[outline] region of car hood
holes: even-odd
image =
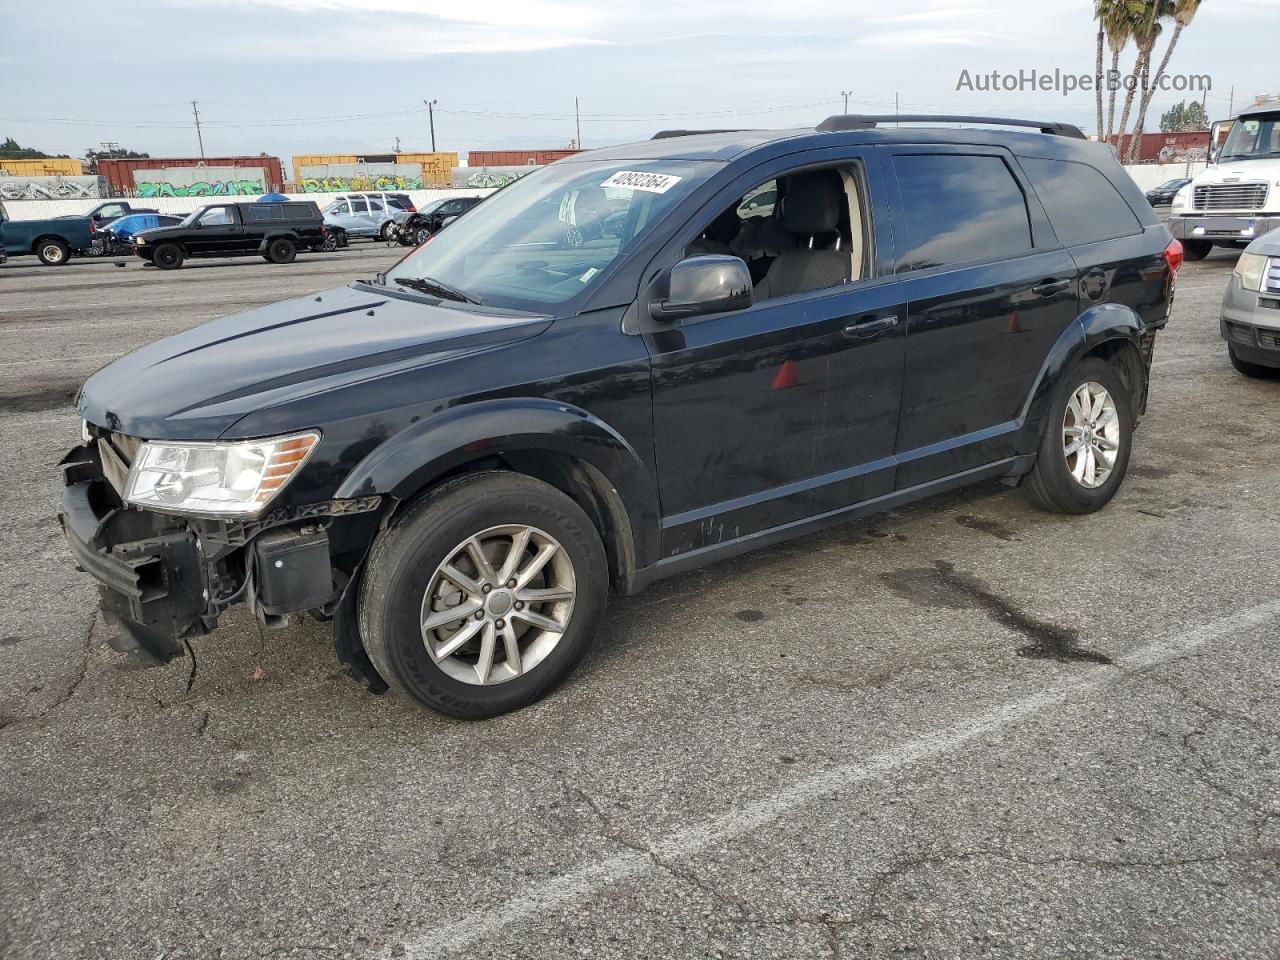
[[[1198,186],[1230,182],[1267,181],[1269,184],[1280,178],[1277,174],[1280,169],[1280,158],[1271,157],[1252,160],[1226,161],[1209,167],[1194,178],[1193,185]]]
[[[442,304],[434,299],[412,299],[377,287],[361,284],[253,309],[215,320],[129,353],[93,374],[81,389],[78,412],[89,422],[124,434],[151,439],[215,440],[244,415],[324,390],[453,358],[504,343],[535,336],[550,324],[550,318]]]

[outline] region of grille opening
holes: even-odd
[[[1209,210],[1244,209],[1261,209],[1265,204],[1268,188],[1265,182],[1253,183],[1202,185],[1194,188],[1194,205],[1196,209]]]

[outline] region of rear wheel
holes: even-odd
[[[266,253],[266,259],[273,263],[282,264],[291,263],[296,257],[296,248],[292,241],[286,238],[276,238],[269,242]]]
[[[158,268],[167,270],[180,268],[184,261],[184,254],[181,248],[175,244],[165,243],[156,247],[151,256],[151,260]]]
[[[1206,240],[1199,240],[1192,239],[1182,241],[1183,250],[1185,259],[1189,261],[1200,261],[1206,258],[1213,248],[1213,242]]]
[[[1229,354],[1232,365],[1240,373],[1251,378],[1268,379],[1275,379],[1280,378],[1280,369],[1250,362],[1239,357],[1232,346],[1228,345]]]
[[[1023,483],[1023,490],[1034,505],[1052,512],[1083,514],[1099,510],[1112,499],[1124,479],[1129,461],[1134,418],[1131,396],[1113,365],[1097,357],[1084,360],[1063,377],[1056,392],[1049,423],[1039,449],[1036,465]]]
[[[387,221],[386,223],[382,224],[379,230],[379,239],[385,242],[390,241],[391,231],[393,225],[392,221]]]
[[[69,261],[70,251],[66,243],[56,238],[47,238],[39,241],[36,247],[36,253],[39,260],[46,265],[64,265]]]
[[[382,678],[433,711],[460,719],[477,719],[498,715],[530,704],[556,687],[573,671],[593,641],[604,610],[607,590],[607,563],[599,535],[586,513],[565,494],[534,478],[502,471],[469,476],[447,483],[406,509],[375,544],[362,585],[359,611],[362,640]]]

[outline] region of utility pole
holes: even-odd
[[[397,155],[400,151],[400,142],[401,138],[397,136],[395,139],[395,147],[394,151]]]
[[[899,103],[899,94],[895,91],[895,126],[901,126],[897,118],[900,114]]]
[[[1228,117],[1233,119],[1234,95],[1234,85],[1232,85],[1230,91]]]
[[[575,124],[577,141],[576,145],[579,150],[583,149],[582,144],[580,122],[579,98],[575,96]]]
[[[431,152],[436,152],[436,144],[434,128],[433,107],[438,103],[437,99],[428,100],[424,99],[423,102],[428,108],[431,143]]]
[[[202,161],[205,159],[205,154],[202,137],[199,114],[197,106],[197,101],[193,100],[192,102],[194,121],[198,139],[200,156]]]
[[[852,91],[840,91],[844,99],[844,114],[848,115],[848,105],[849,97]]]

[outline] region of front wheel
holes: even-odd
[[[417,246],[424,244],[431,238],[431,233],[429,229],[425,227],[420,227],[416,232],[415,237]]]
[[[545,696],[573,671],[592,643],[604,611],[607,589],[607,563],[600,537],[587,514],[569,497],[542,481],[508,472],[487,472],[452,480],[409,506],[375,543],[362,584],[359,611],[362,641],[383,679],[431,710],[458,719],[482,719],[521,708]]]
[[[1039,449],[1036,465],[1023,483],[1023,490],[1034,505],[1051,512],[1082,514],[1099,510],[1112,499],[1125,477],[1131,450],[1131,440],[1135,419],[1131,397],[1113,365],[1097,357],[1085,359],[1063,377],[1056,392],[1048,427]]]
[[[1213,242],[1206,240],[1187,239],[1182,242],[1184,257],[1188,261],[1200,261],[1206,258],[1213,249]]]
[[[392,221],[388,221],[381,226],[379,230],[379,239],[384,242],[388,242],[391,238],[391,232],[394,225]]]
[[[157,246],[151,256],[151,261],[160,269],[167,270],[180,268],[184,261],[184,255],[182,249],[175,244],[168,243]]]

